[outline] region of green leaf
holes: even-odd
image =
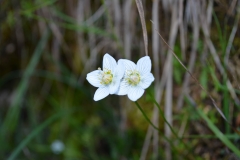
[[[20,105],[22,102],[24,98],[24,96],[27,90],[30,79],[30,78],[34,72],[42,53],[45,47],[50,34],[49,35],[49,30],[47,30],[42,37],[39,43],[36,48],[34,53],[26,69],[23,73],[24,73],[22,78],[15,92],[14,97],[11,104],[6,116],[5,120],[1,129],[2,138],[5,137],[6,133],[11,134],[14,130],[18,122],[19,113],[20,109]],[[3,139],[1,142],[2,142],[5,140]]]
[[[44,129],[48,126],[53,122],[59,118],[65,116],[66,116],[66,114],[74,113],[74,111],[67,112],[65,111],[61,111],[54,115],[49,118],[35,129],[20,143],[12,153],[8,159],[8,160],[12,160],[16,159],[17,156],[26,145],[35,137]]]
[[[197,108],[197,110],[199,114],[206,122],[208,126],[217,137],[231,150],[240,158],[240,150],[225,136],[213,123],[203,112],[200,108]]]

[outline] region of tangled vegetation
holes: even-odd
[[[240,0],[234,0],[127,0],[33,0],[0,0],[0,159],[32,159],[37,160],[43,159],[120,160],[170,159],[209,160],[215,159],[232,160],[240,158],[240,138],[239,134],[240,118],[240,29],[239,21],[240,15]],[[153,83],[136,103],[132,102],[125,96],[110,95],[102,100],[96,102],[92,99],[96,89],[89,84],[86,79],[86,74],[102,66],[102,57],[106,52],[117,60],[123,58],[128,59],[136,63],[138,59],[148,54],[152,61],[152,72],[155,78]],[[140,14],[144,15],[144,19],[140,19]],[[146,32],[149,38],[144,39]],[[175,57],[171,49],[179,59]]]

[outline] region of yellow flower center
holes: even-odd
[[[106,85],[112,82],[113,76],[114,75],[110,72],[112,71],[104,68],[102,72],[101,72],[99,77],[100,81],[100,83]],[[100,68],[99,70],[101,70]]]
[[[139,85],[139,83],[141,79],[140,75],[138,71],[134,70],[135,71],[129,71],[126,73],[127,77],[126,79],[129,84],[132,85],[136,86],[138,83]]]

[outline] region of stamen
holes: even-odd
[[[112,71],[106,68],[104,68],[103,71],[100,72],[99,77],[100,83],[104,85],[107,85],[111,83],[113,78],[113,74],[110,72]]]
[[[135,70],[131,71],[127,70],[129,71],[126,71],[126,79],[129,84],[132,85],[136,86],[138,83],[139,85],[139,83],[141,79],[139,72]]]

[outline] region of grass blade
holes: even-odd
[[[160,114],[170,129],[171,131],[178,140],[188,149],[188,151],[192,152],[192,148],[187,144],[183,141],[183,139],[178,136],[178,135],[174,130],[170,124],[167,120],[165,116],[163,111],[161,109],[159,105],[151,94],[150,92],[147,93],[150,95],[151,99],[158,108],[158,109],[160,113]]]
[[[153,128],[159,131],[159,133],[162,133],[159,128],[156,127],[147,116],[143,110],[140,106],[137,101],[135,103],[140,111],[141,111],[145,118],[151,125]],[[177,153],[178,153],[178,152],[175,145],[174,145],[172,140],[171,140],[163,134],[161,134],[166,141],[170,143],[168,144],[170,144],[172,149]],[[188,149],[188,151],[192,151],[191,150],[182,140],[183,139],[181,139],[176,135],[175,135],[179,141],[181,141]],[[188,153],[187,154],[182,156],[186,157],[184,158],[188,157],[189,160],[189,157],[192,157],[192,155]],[[175,134],[176,134],[173,130],[171,126],[169,126]],[[163,114],[163,117],[168,124],[169,124],[166,120]],[[158,103],[157,105],[159,106]],[[161,110],[160,112],[162,112]]]
[[[225,136],[212,122],[203,112],[200,108],[197,108],[197,111],[201,117],[205,120],[208,126],[217,137],[231,150],[240,158],[240,150]]]
[[[37,46],[33,55],[30,62],[27,67],[24,73],[23,72],[23,77],[18,86],[15,92],[15,95],[13,99],[9,109],[6,116],[5,120],[2,127],[1,128],[1,134],[3,134],[2,138],[4,137],[6,133],[7,133],[11,134],[16,126],[18,119],[20,108],[19,104],[20,105],[21,104],[28,87],[29,80],[32,75],[33,74],[39,60],[44,49],[50,34],[49,35],[49,30],[47,30],[42,37],[38,45]]]
[[[62,111],[54,115],[49,118],[35,129],[22,141],[12,153],[8,159],[8,160],[12,160],[16,159],[17,156],[24,147],[35,137],[44,129],[48,126],[53,122],[59,118],[66,115],[67,114],[72,113],[74,112],[66,112]]]

